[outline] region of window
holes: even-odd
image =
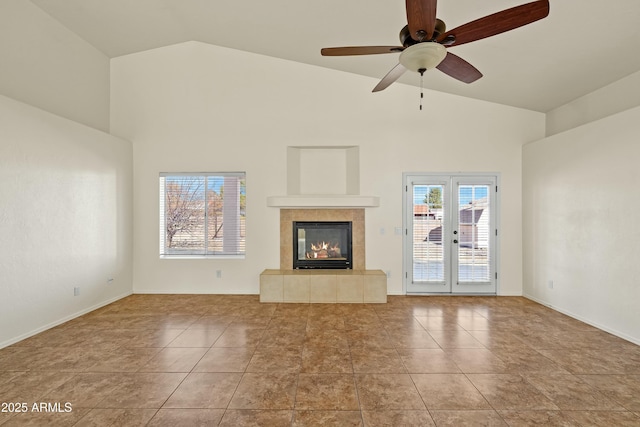
[[[161,173],[159,178],[160,206],[160,256],[166,257],[179,256],[220,256],[243,257],[245,253],[245,209],[246,203],[245,172],[240,173]]]

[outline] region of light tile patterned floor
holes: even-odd
[[[16,344],[0,350],[0,402],[28,404],[27,413],[0,412],[1,426],[203,426],[462,426],[466,425],[515,426],[640,426],[640,347],[520,297],[390,297],[387,305],[260,304],[256,296],[188,295],[134,295]],[[70,404],[70,412],[34,412],[33,403],[59,404],[62,411]]]

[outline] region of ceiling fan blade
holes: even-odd
[[[473,21],[453,29],[443,34],[438,37],[438,42],[441,42],[449,37],[453,36],[455,40],[446,46],[448,47],[455,46],[493,36],[531,23],[546,17],[549,13],[549,0],[538,0],[532,2],[501,11]]]
[[[403,51],[405,47],[397,46],[353,46],[349,47],[333,47],[321,49],[321,56],[339,56],[362,55],[397,53]]]
[[[436,23],[436,16],[437,0],[406,0],[406,10],[408,26],[409,28],[411,37],[416,41],[429,40],[433,37],[433,35]]]
[[[399,78],[403,75],[406,69],[402,64],[398,63],[395,67],[390,70],[376,86],[371,92],[376,92],[384,90]]]
[[[465,60],[454,54],[447,52],[447,56],[445,58],[436,68],[448,75],[456,79],[465,83],[471,83],[477,80],[483,76],[481,72]]]

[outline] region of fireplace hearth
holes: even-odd
[[[293,269],[352,269],[352,223],[348,221],[293,221]]]

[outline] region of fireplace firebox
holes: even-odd
[[[352,269],[352,222],[324,221],[307,222],[293,221],[293,269]]]

